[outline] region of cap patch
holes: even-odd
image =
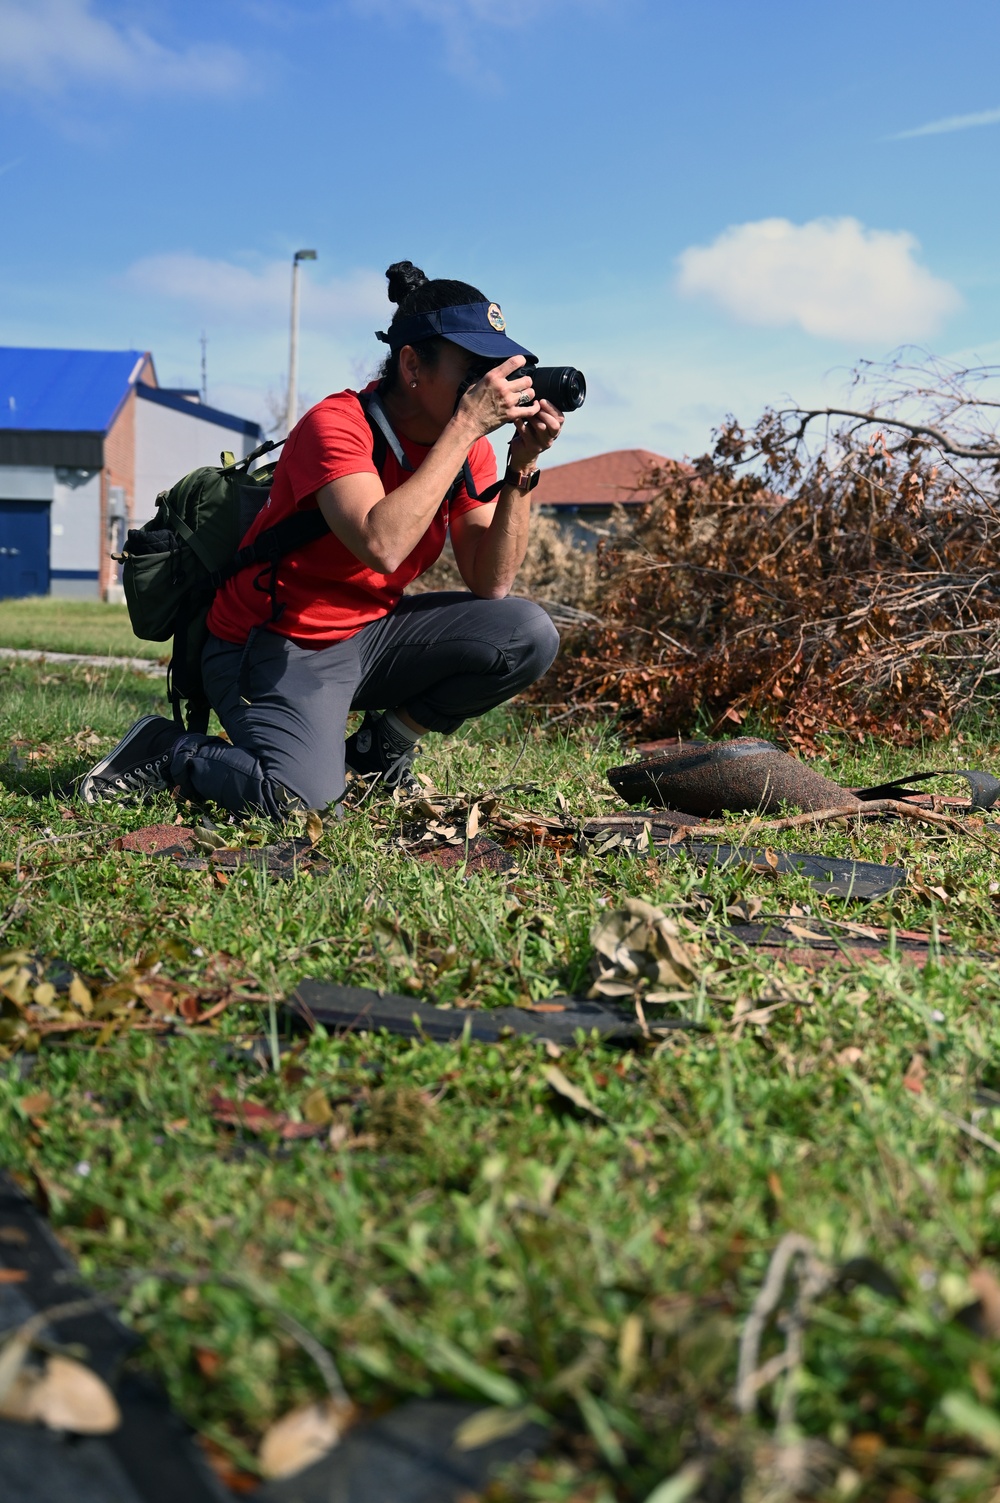
[[[506,329],[505,319],[499,306],[495,303],[491,303],[488,308],[487,313],[487,319],[493,329],[498,332],[502,332]]]

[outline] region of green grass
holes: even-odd
[[[152,643],[136,638],[131,628],[126,607],[97,601],[62,599],[50,597],[30,597],[19,599],[0,600],[0,647],[79,653],[91,655],[131,656],[165,660],[169,655],[169,643]]]
[[[953,1117],[1000,1137],[1000,1117],[973,1100],[975,1084],[1000,1087],[999,837],[951,838],[909,824],[788,834],[773,845],[902,861],[948,897],[927,899],[911,888],[869,907],[818,898],[801,878],[695,871],[686,863],[525,849],[515,880],[441,873],[390,847],[380,820],[356,813],[321,837],[330,872],[284,884],[253,874],[218,888],[209,875],[113,851],[115,835],[177,812],[166,796],[142,809],[83,809],[66,789],[135,715],[162,708],[162,686],[125,674],[0,665],[0,915],[25,898],[4,939],[111,981],[160,965],[159,976],[209,987],[220,969],[278,998],[304,973],[486,1006],[587,988],[591,924],[628,893],[678,912],[693,896],[708,899],[718,922],[733,899],[759,894],[770,912],[799,903],[836,917],[949,931],[953,944],[921,969],[894,958],[811,973],[702,938],[701,985],[673,1011],[697,1014],[707,1029],[624,1051],[581,1038],[558,1063],[607,1118],[580,1116],[546,1084],[547,1050],[532,1042],[445,1046],[383,1037],[302,1039],[275,1073],[270,1051],[241,1045],[270,1031],[267,1005],[232,1005],[216,1028],[161,1038],[112,1023],[100,1037],[44,1044],[28,1079],[17,1056],[0,1065],[0,1128],[9,1164],[46,1187],[57,1227],[95,1285],[115,1292],[175,1402],[201,1431],[249,1466],[262,1430],[296,1402],[323,1393],[317,1370],[273,1312],[291,1314],[333,1353],[353,1398],[367,1408],[438,1390],[537,1410],[552,1426],[554,1457],[488,1495],[493,1502],[640,1503],[692,1455],[705,1461],[707,1499],[758,1498],[775,1424],[776,1389],[764,1390],[755,1420],[741,1424],[731,1403],[739,1331],[783,1232],[804,1232],[832,1265],[865,1256],[893,1275],[903,1303],[863,1286],[826,1291],[808,1324],[796,1419],[829,1463],[803,1495],[818,1500],[984,1500],[1000,1483],[998,1460],[969,1436],[1000,1385],[1000,1349],[953,1318],[974,1296],[969,1274],[1000,1264],[1000,1155],[956,1126]],[[581,814],[617,807],[603,774],[623,753],[611,730],[545,731],[535,719],[497,712],[449,741],[430,736],[424,765],[440,786],[473,793],[516,781],[545,791],[507,796],[509,804],[554,813],[559,793]],[[212,1091],[299,1115],[323,1093],[342,1143],[245,1140],[211,1116]],[[915,763],[891,746],[831,741],[825,769],[843,782],[880,779]],[[925,750],[934,765],[998,765],[1000,749],[989,728],[968,728],[963,740]],[[733,1026],[739,1004],[781,1004],[766,1025]],[[922,1095],[902,1085],[914,1054],[926,1061]],[[43,1092],[52,1103],[32,1116],[21,1103]],[[385,944],[386,927],[399,923],[409,943]],[[772,1327],[763,1355],[783,1344]]]

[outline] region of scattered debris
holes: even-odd
[[[677,989],[686,994],[691,988],[701,967],[700,958],[690,942],[683,941],[676,921],[641,899],[632,897],[625,900],[624,906],[603,916],[592,929],[590,937],[595,950],[594,963],[595,980],[588,995],[592,997],[615,998],[632,997],[641,989],[644,1004],[676,1000]],[[650,987],[671,989],[668,995]]]
[[[555,1093],[564,1100],[568,1101],[579,1110],[603,1121],[607,1120],[606,1113],[592,1102],[581,1089],[572,1082],[568,1078],[558,1066],[553,1064],[545,1068],[542,1073],[544,1080]]]
[[[327,1399],[303,1405],[283,1415],[270,1426],[261,1440],[258,1457],[262,1473],[267,1478],[284,1478],[296,1475],[328,1454],[340,1441],[356,1415],[354,1405]]]
[[[897,361],[856,370],[851,410],[767,410],[753,430],[731,419],[717,432],[714,450],[691,465],[672,464],[645,478],[655,497],[617,522],[597,555],[595,575],[567,598],[602,618],[565,633],[558,660],[533,693],[551,715],[625,714],[636,739],[686,732],[696,721],[739,726],[749,713],[767,718],[795,746],[812,752],[830,727],[847,736],[882,734],[902,746],[940,737],[978,695],[990,695],[1000,660],[1000,586],[995,571],[1000,519],[995,513],[996,415],[983,388],[993,369],[957,371],[932,360],[919,369]]]
[[[457,1503],[483,1494],[500,1467],[546,1449],[548,1431],[523,1410],[505,1411],[506,1426],[484,1427],[482,1440],[471,1429],[484,1413],[481,1405],[442,1399],[422,1399],[407,1402],[369,1423],[354,1426],[325,1457],[291,1479],[268,1482],[254,1494],[255,1503],[304,1503],[308,1500],[350,1499],[351,1503]]]
[[[607,776],[612,787],[630,804],[664,805],[704,816],[716,816],[728,811],[772,813],[789,803],[803,810],[827,809],[835,805],[849,806],[860,801],[769,741],[754,738],[740,737],[715,743],[693,741],[664,749],[653,758],[609,769]]]
[[[890,948],[900,958],[922,965],[933,955],[947,946],[948,938],[944,933],[935,937],[928,933],[845,924],[819,917],[778,914],[762,917],[761,922],[735,922],[711,932],[713,937],[734,941],[761,950],[789,962],[811,966],[833,963],[852,964],[875,958],[884,958]]]
[[[493,840],[481,834],[477,834],[466,839],[445,839],[441,843],[412,845],[408,847],[409,853],[417,859],[437,866],[445,870],[463,867],[467,874],[486,872],[498,874],[509,874],[517,871],[517,864],[514,858]]]
[[[121,1411],[107,1384],[82,1363],[73,1358],[57,1354],[49,1355],[41,1366],[27,1363],[27,1350],[20,1352],[19,1335],[15,1332],[0,1351],[0,1418],[25,1423],[42,1423],[50,1429],[84,1435],[106,1435],[118,1429],[121,1423]],[[9,1356],[22,1358],[15,1363],[7,1360]]]
[[[272,876],[285,880],[292,880],[301,872],[324,873],[330,869],[330,861],[315,850],[315,838],[322,834],[322,824],[304,837],[292,837],[265,846],[230,845],[225,835],[214,829],[161,824],[148,826],[119,837],[112,848],[152,856],[169,858],[183,870],[211,871],[227,878],[230,873],[247,866],[265,870]],[[234,836],[242,833],[234,829]]]
[[[42,1342],[47,1350],[47,1380],[27,1401],[80,1435],[90,1421],[89,1439],[78,1439],[39,1426],[0,1420],[4,1491],[22,1503],[62,1503],[77,1497],[123,1498],[148,1503],[183,1497],[186,1503],[222,1503],[222,1494],[184,1424],[170,1409],[164,1394],[143,1375],[123,1365],[137,1344],[136,1334],[120,1322],[104,1299],[94,1296],[81,1283],[76,1268],[42,1216],[9,1175],[0,1170],[0,1268],[25,1275],[3,1302],[3,1316],[12,1322],[2,1354],[27,1333],[29,1349]],[[114,1428],[93,1432],[100,1406],[106,1424],[117,1410],[121,1422]],[[83,1365],[86,1381],[74,1370]]]
[[[993,808],[1000,794],[1000,781],[987,771],[973,769],[956,769],[913,773],[880,785],[852,790],[861,801],[890,799],[899,800],[913,796],[920,797],[920,790],[911,789],[908,785],[942,777],[961,777],[969,784],[971,801],[966,812],[989,811]],[[947,800],[951,804],[958,804],[960,800]]]
[[[590,1000],[572,997],[554,998],[542,1005],[548,1010],[509,1007],[471,1010],[439,1007],[397,994],[379,992],[310,978],[300,982],[286,1005],[294,1017],[310,1026],[318,1023],[329,1029],[356,1032],[384,1030],[407,1037],[424,1037],[440,1043],[467,1037],[480,1042],[495,1042],[514,1035],[572,1044],[579,1029],[588,1034],[593,1031],[609,1042],[627,1042],[643,1036],[633,1011],[627,1014]],[[685,1019],[668,1019],[657,1026],[669,1029],[696,1029],[702,1026]]]
[[[214,1120],[225,1125],[236,1127],[253,1135],[277,1133],[284,1142],[327,1135],[330,1117],[319,1120],[293,1120],[288,1113],[271,1109],[251,1101],[233,1101],[215,1090],[210,1097],[209,1106]]]
[[[23,949],[0,954],[0,1059],[18,1050],[37,1050],[41,1038],[74,1032],[92,1032],[99,1043],[125,1029],[163,1033],[179,1025],[197,1027],[212,1023],[234,1000],[260,1000],[259,996],[243,989],[251,983],[234,978],[231,957],[220,954],[205,967],[198,986],[174,980],[162,973],[163,959],[172,956],[169,942],[163,951],[142,954],[135,966],[113,979],[84,977],[64,961],[40,956]]]

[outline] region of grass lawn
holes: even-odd
[[[169,658],[170,644],[143,641],[135,637],[130,624],[126,606],[106,604],[100,601],[60,599],[47,596],[0,600],[0,647],[79,653],[93,655],[133,656],[156,660]]]
[[[316,1368],[280,1318],[291,1315],[332,1353],[357,1404],[377,1409],[410,1394],[450,1391],[541,1416],[551,1427],[554,1455],[489,1492],[490,1503],[626,1503],[776,1499],[775,1466],[806,1466],[799,1496],[817,1500],[987,1500],[1000,1484],[1000,1345],[955,1316],[982,1294],[986,1327],[999,1331],[1000,1118],[982,1092],[1000,1088],[999,834],[957,837],[908,823],[786,833],[773,845],[904,862],[921,881],[869,906],[819,898],[803,879],[733,870],[697,874],[687,862],[523,849],[514,879],[439,871],[388,846],[382,818],[356,813],[321,836],[330,872],[281,884],[258,872],[228,880],[112,850],[114,836],[177,813],[169,796],[141,808],[83,809],[65,790],[136,715],[161,708],[162,687],[131,675],[3,663],[0,668],[0,916],[6,943],[58,959],[146,1001],[169,981],[212,988],[224,974],[266,1000],[233,1004],[210,1026],[157,1037],[110,1009],[104,1030],[43,1042],[30,1075],[17,1054],[0,1064],[0,1128],[9,1165],[46,1189],[55,1223],[94,1284],[115,1294],[177,1405],[207,1438],[250,1472],[260,1435],[277,1415],[325,1390]],[[275,1070],[269,1004],[305,973],[486,1007],[588,988],[592,924],[627,895],[642,896],[676,914],[701,897],[723,923],[727,904],[758,895],[767,913],[797,905],[856,922],[947,930],[951,945],[921,968],[894,957],[813,972],[701,936],[698,984],[690,996],[651,1011],[685,1014],[705,1027],[623,1051],[581,1037],[557,1065],[604,1115],[577,1111],[545,1081],[551,1053],[535,1042],[439,1045],[380,1036],[302,1039]],[[623,752],[611,731],[543,729],[539,718],[497,712],[449,741],[429,736],[423,765],[441,788],[474,793],[518,782],[507,804],[554,814],[560,794],[581,815],[619,807],[603,776]],[[776,1369],[752,1419],[740,1420],[732,1401],[740,1331],[782,1234],[801,1232],[831,1270],[859,1259],[814,1302],[794,1378],[796,1431],[775,1436],[783,1380]],[[245,1136],[212,1115],[213,1093],[332,1125],[311,1142]],[[916,764],[892,746],[831,740],[825,770],[842,782],[874,781]],[[1000,747],[988,727],[927,751],[928,765],[999,765]],[[703,1478],[653,1492],[694,1458]],[[781,1353],[785,1337],[771,1323],[760,1357]]]

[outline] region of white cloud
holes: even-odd
[[[126,279],[138,292],[183,303],[214,324],[242,321],[264,330],[287,324],[290,302],[291,257],[254,267],[187,253],[168,253],[143,258],[129,268]],[[347,325],[385,323],[394,311],[388,301],[385,277],[363,268],[346,276],[326,279],[309,263],[300,274],[301,315],[315,328],[335,332]]]
[[[727,228],[711,245],[690,247],[680,255],[678,286],[682,293],[707,296],[741,322],[761,326],[797,326],[815,336],[885,345],[928,336],[961,304],[953,285],[934,276],[914,259],[917,242],[909,233],[867,229],[854,218],[817,219],[800,226],[777,217]]]
[[[993,109],[979,112],[948,117],[897,133],[888,139],[900,140],[964,130],[966,129],[1000,123],[1000,109]]]
[[[537,0],[353,0],[355,10],[367,20],[375,13],[397,24],[406,12],[439,29],[444,48],[444,62],[448,70],[466,82],[493,91],[501,86],[509,56],[505,45],[496,41],[499,29],[512,31],[538,21],[539,15]],[[583,10],[598,11],[608,9],[613,0],[572,0],[577,23]],[[565,8],[565,0],[550,0],[545,12],[547,18],[557,6]]]
[[[116,22],[98,15],[93,0],[0,0],[0,87],[11,92],[56,94],[69,84],[78,83],[145,92],[229,92],[246,80],[248,70],[239,52],[225,45],[195,44],[178,51],[162,44],[140,27]]]

